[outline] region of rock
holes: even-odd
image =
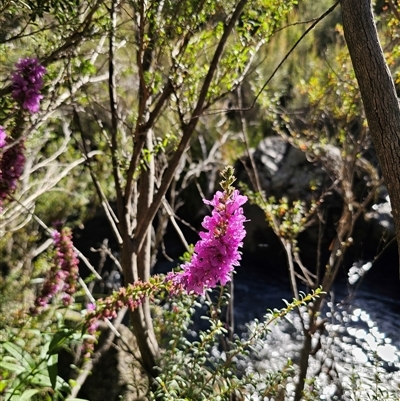
[[[271,136],[262,140],[253,152],[253,157],[259,174],[260,184],[267,197],[273,196],[277,199],[285,197],[291,200],[311,200],[311,194],[310,183],[315,182],[320,183],[328,179],[327,174],[320,168],[316,166],[308,160],[305,153],[291,145],[280,136]],[[245,182],[249,181],[247,174],[240,166],[237,166],[238,174],[238,179]],[[249,160],[245,158],[246,170],[249,170],[250,166]]]
[[[299,246],[304,263],[312,270],[317,260],[318,243],[321,247],[320,262],[324,266],[329,255],[329,246],[336,235],[336,228],[342,212],[343,198],[335,189],[334,181],[340,182],[342,175],[346,173],[344,161],[339,148],[332,145],[325,145],[318,150],[318,156],[313,155],[313,160],[309,155],[293,146],[280,136],[270,136],[262,140],[252,154],[259,176],[260,185],[267,198],[273,197],[277,200],[285,197],[290,201],[301,200],[310,205],[311,200],[320,200],[320,216],[324,219],[322,239],[319,224],[310,225],[299,237]],[[360,216],[353,233],[353,246],[348,249],[348,259],[363,257],[375,257],[383,240],[393,238],[395,234],[390,205],[386,199],[374,205],[367,205],[371,210]],[[283,248],[265,221],[265,217],[258,207],[253,205],[246,205],[245,212],[250,221],[246,227],[248,234],[245,240],[245,252],[251,253],[256,263],[263,259],[264,265],[273,264],[272,271],[286,266]],[[372,162],[360,157],[357,161],[353,189],[356,201],[362,202],[363,198],[368,192],[369,179],[363,179],[367,172],[375,168]],[[235,165],[238,179],[253,189],[250,176],[252,169],[248,157],[244,157]]]

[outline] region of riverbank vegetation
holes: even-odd
[[[342,306],[331,291],[339,275],[347,277],[350,296],[392,239],[396,241],[396,232],[388,230],[394,219],[378,232],[378,240],[368,242],[365,232],[372,215],[390,198],[396,227],[400,220],[400,168],[397,136],[400,115],[396,92],[399,81],[399,7],[391,0],[371,4],[356,0],[360,18],[354,22],[347,1],[212,0],[155,1],[7,0],[0,3],[0,346],[0,399],[9,400],[296,400],[394,400],[399,398],[398,353],[389,338],[378,345],[395,353],[388,367],[370,343],[363,369],[358,370],[352,359],[336,359],[335,339],[341,335],[335,327]],[[283,259],[292,294],[284,307],[267,311],[262,321],[254,321],[239,333],[235,325],[234,272],[255,248],[260,249],[254,232],[259,222],[249,217],[253,206],[271,230]],[[279,336],[294,344],[290,356],[265,351],[265,344],[276,339],[274,327],[290,322]],[[277,136],[284,150],[268,149],[273,156],[257,158],[261,142]],[[284,162],[300,173],[273,181]],[[368,40],[363,39],[356,23],[361,22]],[[362,58],[370,52],[373,65]],[[285,156],[299,154],[299,162]],[[267,363],[259,363],[262,355],[267,355]],[[356,265],[364,258],[373,262]]]

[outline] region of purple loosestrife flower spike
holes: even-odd
[[[203,294],[206,288],[213,288],[219,283],[223,285],[230,281],[234,266],[238,266],[241,255],[238,248],[242,246],[242,241],[246,234],[243,224],[246,220],[241,206],[247,201],[247,197],[242,195],[231,186],[234,180],[233,169],[228,167],[223,173],[225,180],[221,184],[224,190],[216,193],[211,201],[202,200],[214,208],[211,215],[204,218],[202,226],[209,231],[200,233],[201,238],[194,247],[194,252],[191,261],[182,265],[183,271],[171,274],[167,277],[185,288],[187,292],[193,292],[197,294]]]
[[[38,112],[40,101],[43,97],[40,92],[43,85],[43,75],[48,71],[40,64],[38,59],[34,58],[25,58],[20,60],[16,65],[16,70],[12,75],[12,97],[26,110],[32,114]]]
[[[79,261],[73,246],[71,229],[65,228],[60,231],[54,231],[52,235],[54,243],[55,249],[54,263],[44,284],[41,293],[35,300],[35,307],[30,310],[34,314],[38,313],[40,308],[46,308],[54,296],[59,293],[62,293],[62,301],[66,306],[72,303],[73,301],[72,295],[76,292],[76,283],[78,279],[78,265]]]
[[[53,238],[56,250],[55,261],[55,265],[59,267],[65,274],[64,284],[62,290],[64,292],[63,301],[65,305],[71,304],[73,300],[71,296],[76,292],[76,284],[78,277],[79,270],[78,265],[79,261],[76,253],[73,247],[72,236],[70,229],[66,228],[59,231],[53,231]]]
[[[97,299],[96,304],[87,304],[86,327],[88,334],[95,335],[99,321],[116,318],[119,310],[126,306],[132,311],[138,308],[146,298],[153,299],[158,292],[165,290],[171,294],[178,295],[182,290],[171,280],[165,280],[165,278],[156,275],[150,277],[149,280],[144,282],[140,280],[120,288],[111,295],[104,299]],[[91,346],[90,341],[85,344],[86,350],[90,350]]]
[[[19,179],[22,174],[24,168],[25,160],[24,152],[25,150],[24,142],[22,140],[7,149],[2,154],[0,153],[0,210],[4,199],[16,189],[17,180]],[[5,135],[4,146],[0,146],[0,148],[12,143],[12,139],[6,136],[4,130],[0,130],[0,143]]]

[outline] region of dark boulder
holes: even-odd
[[[309,155],[291,144],[280,136],[271,136],[262,140],[251,153],[258,173],[259,183],[267,198],[273,197],[277,200],[284,198],[288,199],[289,203],[295,200],[303,200],[307,206],[314,200],[319,202],[321,220],[315,218],[315,224],[310,225],[298,238],[302,260],[313,271],[318,261],[324,265],[329,254],[329,246],[336,235],[336,227],[343,208],[343,198],[334,181],[343,171],[343,162],[340,149],[332,145],[325,145],[318,157]],[[353,233],[353,244],[348,250],[348,263],[352,264],[356,258],[364,259],[373,258],[382,246],[382,242],[393,238],[395,232],[389,204],[385,195],[385,188],[381,188],[383,195],[378,197],[368,206],[370,210],[360,216]],[[255,205],[246,205],[245,212],[250,221],[246,224],[248,233],[245,242],[245,252],[250,264],[263,264],[269,272],[286,268],[286,259],[281,244],[265,220],[263,212]],[[243,182],[253,189],[254,178],[249,157],[244,157],[235,166],[239,183]],[[363,197],[369,190],[367,181],[356,178],[354,185],[354,192],[358,202],[362,201]],[[318,242],[321,247],[320,260],[317,256]],[[369,163],[360,159],[360,165]]]

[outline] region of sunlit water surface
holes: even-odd
[[[316,334],[312,346],[318,350],[310,359],[308,378],[316,378],[306,386],[307,390],[321,394],[318,399],[325,400],[400,400],[400,313],[399,297],[392,293],[377,293],[376,288],[368,288],[368,285],[362,285],[355,291],[356,277],[357,273],[354,269],[349,274],[348,281],[337,285],[329,296],[322,318],[326,320],[326,330],[321,334]],[[262,388],[262,376],[269,372],[283,367],[289,358],[297,363],[303,340],[301,319],[298,314],[292,313],[289,317],[270,327],[271,331],[267,335],[265,341],[255,347],[255,350],[243,364],[248,371],[260,376],[260,388]],[[238,331],[245,331],[255,318],[261,320],[268,308],[284,308],[283,299],[291,300],[288,282],[277,281],[269,282],[241,274],[235,280],[235,311],[236,327]],[[287,394],[285,400],[292,399],[294,383],[290,382],[286,387]],[[247,400],[269,400],[269,398],[261,397],[254,392]],[[368,268],[366,264],[366,270],[358,272],[361,277]]]

